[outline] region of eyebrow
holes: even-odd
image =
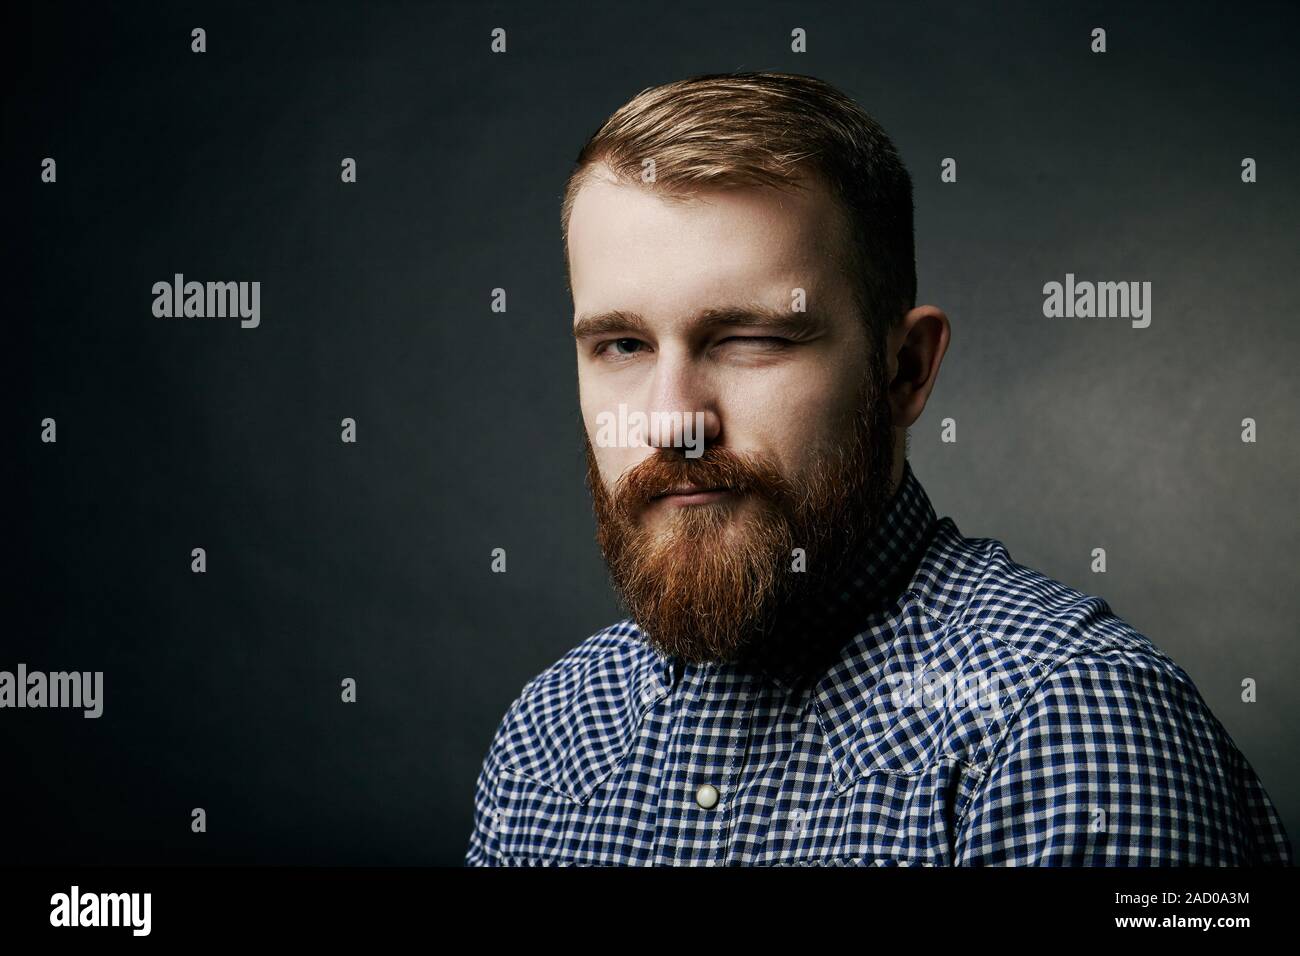
[[[761,306],[726,306],[706,309],[697,314],[690,323],[691,330],[698,332],[711,331],[721,327],[738,327],[759,328],[791,336],[806,335],[823,327],[823,320],[815,313],[772,309]],[[574,324],[573,335],[579,342],[600,335],[619,333],[649,334],[649,326],[639,314],[622,310],[614,310],[581,318]]]

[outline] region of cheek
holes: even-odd
[[[591,451],[606,489],[612,493],[617,479],[650,453],[652,449],[645,446],[622,446],[618,444],[618,426],[602,426],[601,414],[612,416],[608,409],[593,404],[590,408],[584,403],[582,409],[584,426]],[[613,444],[605,442],[606,436],[615,439]]]
[[[857,380],[853,375],[866,374],[839,367],[820,366],[800,374],[775,378],[742,396],[733,404],[729,430],[734,447],[762,449],[775,456],[787,473],[797,473],[815,449],[833,443],[852,423],[857,397]]]
[[[640,450],[616,447],[596,449],[596,457],[606,489],[613,493],[617,480],[637,463],[643,456]]]

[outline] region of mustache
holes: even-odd
[[[615,507],[626,517],[634,514],[655,499],[685,485],[706,489],[721,489],[740,494],[750,493],[774,500],[782,500],[788,497],[792,490],[789,482],[770,459],[756,455],[742,455],[717,445],[706,448],[699,458],[689,458],[676,451],[659,450],[624,473],[617,481],[614,489]]]

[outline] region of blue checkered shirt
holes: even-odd
[[[1017,564],[998,540],[964,538],[950,517],[939,520],[909,464],[884,520],[862,550],[863,560],[835,589],[824,616],[809,623],[799,644],[768,661],[698,665],[659,655],[644,642],[634,621],[622,621],[591,636],[525,685],[500,722],[478,777],[467,865],[1239,865],[1291,863],[1291,844],[1258,777],[1180,666],[1095,598]]]

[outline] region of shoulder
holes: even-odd
[[[971,845],[1005,860],[1086,859],[1118,863],[1142,860],[1234,860],[1248,858],[1253,845],[1265,859],[1286,841],[1262,785],[1185,670],[1145,635],[1114,612],[1103,598],[1079,590],[1016,562],[1001,541],[963,537],[950,519],[943,519],[908,591],[935,627],[937,654],[961,661],[961,667],[994,671],[1000,707],[981,718],[974,764],[983,786],[962,809]],[[999,827],[1028,819],[1040,820],[1041,829],[1012,839]]]
[[[953,675],[955,685],[977,689],[979,708],[959,707],[947,726],[946,749],[981,773],[1004,750],[1012,730],[1032,720],[1073,734],[1066,745],[1081,745],[1144,720],[1150,732],[1173,726],[1193,729],[1198,741],[1217,744],[1226,736],[1185,671],[1153,641],[1115,613],[1102,597],[1083,592],[1015,561],[1004,545],[995,539],[963,537],[949,518],[942,519],[904,597],[913,606],[914,625],[925,638],[902,645],[911,655],[900,669],[909,674],[927,674],[936,670]],[[954,699],[959,706],[973,698]]]
[[[1005,546],[995,539],[964,537],[950,517],[939,519],[902,594],[889,634],[867,633],[866,644],[839,665],[829,682],[832,689],[873,686],[871,701],[844,694],[822,694],[832,724],[848,726],[844,734],[855,738],[850,750],[859,771],[915,772],[938,757],[954,759],[979,775],[994,759],[1017,713],[1032,699],[1074,679],[1083,693],[1085,673],[1070,662],[1091,661],[1103,668],[1127,659],[1130,668],[1159,674],[1162,683],[1191,685],[1178,666],[1146,637],[1114,613],[1103,598],[1080,591],[1015,561]],[[859,676],[865,667],[879,675],[877,682],[862,682]],[[880,637],[889,643],[877,651]],[[1057,685],[1045,684],[1054,674]]]
[[[657,698],[662,660],[645,642],[634,622],[626,619],[594,633],[526,683],[500,723],[491,749],[496,767],[531,779],[573,799],[582,801],[622,758],[624,745],[644,709]]]
[[[940,519],[931,546],[914,575],[908,592],[927,613],[947,630],[951,639],[968,643],[977,638],[997,645],[1044,674],[1074,657],[1114,653],[1135,655],[1161,664],[1171,676],[1182,672],[1150,639],[1114,613],[1104,598],[1079,590],[1014,560],[1007,548],[997,539],[963,537],[950,518]]]
[[[994,740],[979,788],[961,811],[966,852],[987,862],[1135,864],[1243,865],[1289,861],[1290,844],[1276,811],[1256,773],[1184,671],[1165,657],[1136,651],[1083,652],[1056,665],[1019,703]]]
[[[949,518],[942,520],[935,545],[913,582],[912,596],[936,619],[940,649],[964,659],[968,665],[995,669],[1006,694],[1002,703],[1008,714],[1059,714],[1063,720],[1088,721],[1091,727],[1120,726],[1142,714],[1170,718],[1181,713],[1206,735],[1223,733],[1188,674],[1152,640],[1112,610],[1104,598],[1077,589],[1016,562],[1002,543],[992,538],[963,538]],[[992,730],[1004,734],[1010,721],[1003,721]]]

